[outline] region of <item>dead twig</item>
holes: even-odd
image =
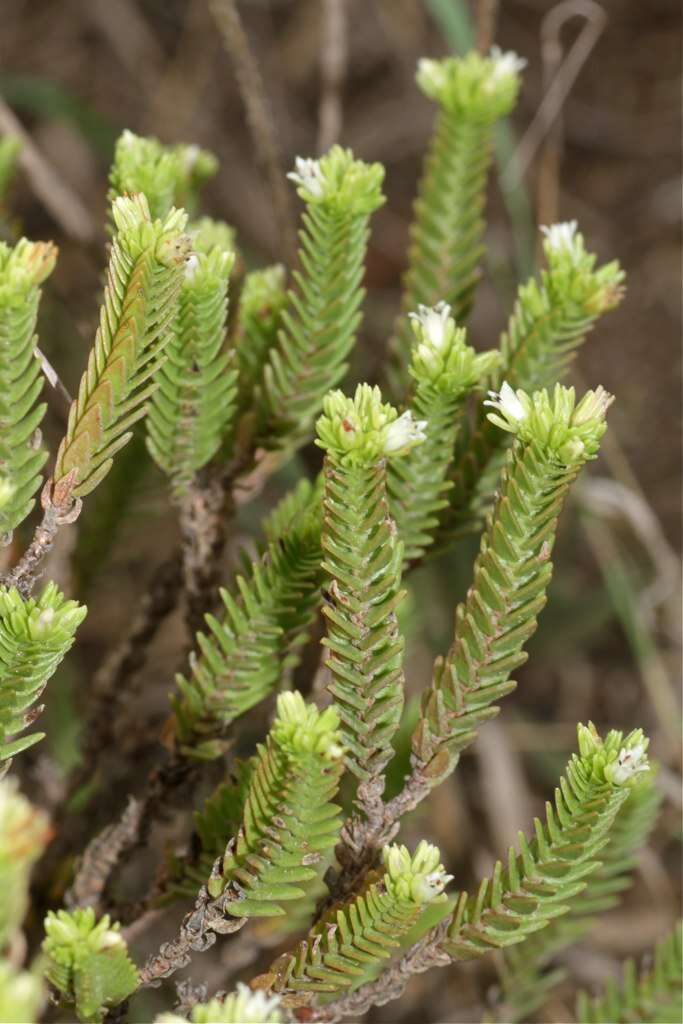
[[[73,884],[67,892],[64,901],[68,909],[91,907],[99,911],[101,898],[111,874],[123,853],[134,842],[139,830],[142,807],[141,802],[131,797],[125,810],[119,821],[100,832],[87,846]]]
[[[230,489],[226,489],[219,475],[215,474],[202,480],[196,479],[192,482],[180,507],[179,523],[181,531],[183,586],[186,603],[186,619],[189,633],[192,642],[196,633],[204,627],[204,615],[213,609],[220,572],[220,559],[226,540],[225,524],[229,514],[227,506],[231,504]]]
[[[235,0],[209,0],[209,7],[219,29],[227,52],[232,60],[256,154],[266,173],[272,197],[274,214],[277,224],[285,262],[292,266],[295,258],[296,246],[290,196],[283,170],[279,144],[263,80],[243,26]]]
[[[476,0],[475,11],[476,33],[476,48],[481,53],[488,53],[495,39],[499,5],[498,0]]]
[[[219,934],[229,934],[240,930],[246,922],[246,918],[232,918],[226,914],[226,905],[235,896],[229,891],[213,899],[209,894],[206,886],[202,886],[193,908],[185,917],[175,938],[161,946],[157,954],[149,958],[144,967],[140,972],[140,987],[157,986],[161,980],[170,976],[189,963],[194,952],[204,952],[213,946]],[[223,859],[219,857],[214,867],[214,871],[219,871]]]
[[[321,88],[318,116],[318,132],[317,151],[322,154],[338,141],[341,133],[343,112],[341,93],[345,77],[348,56],[347,43],[347,0],[322,0],[322,11],[323,23],[320,53]]]
[[[129,707],[133,693],[131,682],[146,663],[149,647],[161,624],[176,606],[181,583],[181,554],[179,549],[155,570],[125,635],[107,657],[93,678],[91,693],[91,708],[86,725],[82,753],[82,762],[68,790],[72,796],[93,777],[100,754],[109,748],[115,735],[120,708]]]
[[[63,502],[55,499],[53,492],[53,482],[51,478],[46,481],[41,494],[41,504],[44,512],[41,521],[36,528],[30,545],[16,566],[0,578],[0,583],[7,587],[16,587],[24,598],[29,596],[38,577],[41,564],[52,547],[60,527],[75,522],[80,514],[82,504],[81,499],[66,498]]]
[[[607,24],[607,16],[601,6],[593,0],[565,0],[552,9],[544,20],[542,30],[543,45],[545,49],[545,61],[553,67],[557,62],[557,48],[562,53],[558,32],[568,19],[575,17],[583,17],[586,23],[549,85],[533,119],[501,177],[502,186],[507,189],[514,188],[522,179],[540,146],[559,116],[566,100],[580,72]]]

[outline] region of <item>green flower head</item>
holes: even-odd
[[[37,287],[44,282],[54,268],[58,250],[52,243],[32,242],[23,237],[13,248],[0,241],[0,311],[5,307],[23,305],[30,294],[36,292]]]
[[[451,313],[451,307],[443,301],[433,307],[419,306],[417,312],[408,314],[416,341],[413,347],[410,374],[419,382],[424,381],[436,386],[439,390],[449,394],[461,394],[474,387],[493,370],[500,360],[500,353],[492,351],[478,355],[473,348],[466,343],[466,332],[464,328],[457,328]]]
[[[62,910],[48,913],[45,923],[46,939],[44,945],[44,951],[51,955],[76,957],[77,947],[86,946],[93,952],[100,952],[116,946],[125,946],[118,923],[111,924],[109,916],[105,914],[98,923],[92,908],[76,909],[72,913]]]
[[[137,259],[145,249],[153,247],[157,259],[166,267],[178,266],[185,262],[191,253],[191,239],[183,232],[187,222],[187,216],[184,210],[173,209],[161,220],[153,220],[150,212],[149,203],[143,193],[117,197],[112,204],[112,216],[117,234],[117,240],[133,259]]]
[[[145,193],[154,218],[166,216],[173,205],[186,205],[205,181],[216,173],[219,163],[213,154],[193,144],[164,145],[157,138],[139,136],[128,130],[124,130],[117,141],[110,178],[112,187],[110,197]]]
[[[15,636],[27,640],[61,643],[71,638],[87,613],[87,608],[72,600],[67,600],[53,581],[46,585],[39,598],[23,599],[16,589],[0,588],[0,617],[6,630]]]
[[[547,390],[536,391],[531,396],[519,388],[516,392],[507,382],[503,382],[499,392],[491,391],[484,404],[495,410],[487,418],[502,429],[514,434],[524,443],[537,445],[566,465],[579,464],[595,457],[599,448],[599,442],[606,429],[605,415],[614,398],[601,387],[587,392],[577,405],[574,389],[556,385],[551,397]]]
[[[353,398],[349,398],[340,391],[331,391],[323,401],[323,414],[317,422],[318,438],[315,443],[332,457],[346,464],[359,464],[372,465],[387,457],[403,455],[425,439],[426,422],[413,420],[411,412],[406,412],[399,416],[395,408],[387,403],[383,403],[380,389],[363,383],[357,387]]]
[[[420,904],[426,904],[444,900],[443,891],[453,876],[446,873],[440,861],[440,853],[437,847],[422,839],[412,857],[406,846],[393,844],[384,848],[382,854],[385,871],[384,883],[388,891],[395,895],[397,899],[409,901]]]
[[[107,1007],[118,1005],[137,988],[139,981],[137,970],[129,958],[126,944],[120,933],[120,924],[110,922],[109,915],[104,915],[98,922],[92,907],[68,912],[64,910],[49,912],[45,920],[45,938],[41,947],[46,959],[46,975],[50,983],[69,1001],[75,1004],[79,1020],[98,1024],[103,1020]]]
[[[207,253],[203,252],[195,252],[190,255],[185,264],[184,273],[183,290],[201,293],[208,291],[211,295],[228,280],[233,269],[235,257],[234,252],[226,251],[216,247]]]
[[[544,238],[543,246],[548,265],[546,280],[550,289],[563,297],[565,302],[575,304],[589,315],[594,316],[607,312],[618,305],[623,295],[624,274],[616,260],[596,268],[596,255],[586,250],[583,236],[578,230],[578,223],[574,220],[540,227]]]
[[[369,215],[385,202],[381,190],[385,170],[380,163],[369,164],[355,159],[351,150],[336,145],[325,155],[318,160],[296,157],[295,170],[287,175],[298,187],[298,194],[306,203],[325,206],[335,211]]]
[[[277,715],[271,731],[274,740],[282,748],[295,755],[299,754],[316,753],[331,761],[338,761],[343,755],[344,751],[339,730],[339,716],[333,705],[321,712],[312,704],[307,704],[298,691],[288,691],[279,695],[277,701]]]
[[[588,726],[578,725],[578,741],[581,758],[589,762],[593,774],[617,787],[635,784],[643,774],[647,774],[651,769],[647,754],[649,740],[640,729],[634,730],[625,737],[621,731],[613,730],[602,740],[593,723],[589,721]]]
[[[276,264],[260,270],[253,271],[246,276],[240,299],[240,305],[244,315],[253,316],[268,320],[275,319],[286,303],[285,281],[286,277],[285,269],[282,264]]]
[[[437,60],[424,58],[419,61],[416,79],[419,87],[427,97],[436,101],[450,112],[458,113],[465,119],[487,120],[492,122],[508,113],[514,105],[519,90],[521,70],[525,67],[526,61],[513,52],[503,52],[495,45],[487,57],[472,51],[464,57],[453,57]]]

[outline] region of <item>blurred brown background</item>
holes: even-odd
[[[624,954],[639,953],[666,930],[680,900],[680,791],[678,710],[680,655],[680,8],[673,0],[561,4],[554,12],[573,15],[556,38],[566,58],[590,19],[608,18],[548,133],[536,117],[552,70],[551,4],[535,0],[470,5],[452,0],[347,0],[329,41],[329,4],[318,0],[245,0],[238,5],[270,99],[285,171],[296,156],[316,153],[321,83],[330,60],[340,59],[339,142],[386,166],[388,203],[375,218],[368,263],[366,317],[353,375],[379,381],[384,342],[398,305],[411,205],[434,111],[413,85],[417,59],[464,48],[487,16],[498,19],[494,40],[528,58],[520,104],[498,152],[502,174],[533,121],[535,150],[522,184],[510,192],[491,179],[487,269],[472,318],[471,335],[479,348],[493,344],[509,315],[517,279],[533,269],[537,218],[577,219],[589,245],[603,259],[618,258],[627,270],[625,303],[602,322],[578,358],[578,385],[601,383],[616,394],[608,449],[565,517],[558,548],[556,582],[518,688],[499,720],[487,728],[451,786],[443,788],[405,835],[427,834],[439,842],[463,886],[487,868],[539,808],[573,743],[576,719],[626,728],[641,724],[653,734],[666,798],[660,826],[622,909],[602,919],[590,943],[567,958],[582,985],[606,976]],[[106,176],[115,138],[124,127],[168,141],[195,141],[218,154],[222,170],[205,191],[205,210],[235,225],[244,260],[250,267],[283,258],[286,241],[277,226],[267,177],[257,163],[233,66],[204,0],[5,0],[0,38],[0,95],[32,138],[53,180],[63,181],[77,201],[55,215],[42,201],[32,173],[21,173],[13,192],[9,219],[31,238],[55,238],[62,252],[41,313],[41,345],[73,389],[93,335],[103,260]],[[140,458],[127,479],[107,483],[86,511],[74,552],[59,551],[56,568],[91,606],[81,644],[62,674],[63,687],[48,712],[53,728],[51,747],[30,761],[29,785],[54,786],[75,757],[78,707],[90,673],[128,619],[132,597],[172,543],[175,526],[157,473]],[[435,653],[448,644],[453,604],[467,584],[473,549],[463,546],[450,557],[430,563],[410,580],[409,672],[417,691]],[[376,1020],[479,1020],[491,977],[479,971],[416,979],[401,1005],[374,1012]],[[166,696],[181,644],[172,620],[160,636],[135,712],[156,727],[165,714]],[[308,453],[268,489],[270,498],[315,459]],[[562,989],[544,1011],[546,1020],[568,1020]],[[251,513],[241,521],[232,549],[254,529]],[[125,507],[126,520],[116,528],[117,509]]]

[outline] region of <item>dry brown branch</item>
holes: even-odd
[[[101,752],[108,750],[115,735],[120,709],[129,706],[134,692],[131,682],[145,664],[150,644],[161,624],[176,606],[181,582],[181,551],[177,551],[155,570],[125,635],[110,653],[94,676],[90,695],[91,705],[85,730],[81,764],[70,786],[71,796],[93,776]]]
[[[321,90],[318,117],[318,132],[317,151],[323,154],[340,138],[342,124],[343,110],[341,94],[345,77],[348,56],[347,43],[347,0],[322,0],[323,25],[320,52]]]
[[[213,610],[219,578],[220,559],[226,540],[226,522],[229,512],[227,507],[231,502],[219,476],[215,474],[201,481],[195,478],[181,504],[179,520],[182,542],[183,586],[186,604],[186,619],[191,642],[197,632],[203,628],[205,614]]]
[[[139,801],[131,797],[125,810],[119,821],[100,832],[88,845],[84,853],[77,873],[72,885],[65,895],[64,902],[68,909],[91,907],[98,913],[101,899],[110,876],[121,856],[135,840],[139,829],[142,805]]]
[[[211,898],[205,885],[200,890],[193,909],[186,915],[175,939],[163,944],[156,955],[151,956],[140,973],[140,987],[157,986],[162,979],[170,976],[190,962],[193,952],[204,952],[214,944],[218,935],[234,933],[243,927],[247,919],[226,916],[225,905],[230,898],[230,893],[225,893],[215,899]],[[220,866],[222,858],[216,863]]]
[[[24,598],[30,594],[39,575],[42,562],[50,550],[61,526],[75,522],[80,514],[82,503],[80,499],[72,500],[68,499],[63,502],[56,500],[53,494],[53,480],[48,478],[41,493],[41,502],[43,513],[41,521],[35,530],[33,538],[25,553],[15,567],[0,578],[0,584],[9,587],[16,587]]]
[[[476,0],[475,7],[476,37],[476,48],[482,53],[488,53],[495,39],[499,5],[498,0]]]
[[[282,246],[282,256],[287,264],[292,265],[295,259],[296,247],[290,196],[283,170],[280,149],[271,111],[262,77],[244,29],[235,0],[209,0],[209,6],[221,34],[227,52],[232,60],[257,158],[261,163],[267,176],[272,198],[274,215],[277,223]]]
[[[502,183],[507,189],[516,186],[525,174],[540,146],[559,116],[566,100],[581,70],[606,26],[607,17],[602,7],[593,0],[563,0],[544,19],[542,31],[543,44],[545,51],[544,60],[552,66],[556,65],[556,47],[560,47],[559,32],[568,19],[575,17],[583,17],[586,23],[548,87],[532,121],[526,131],[502,176]]]

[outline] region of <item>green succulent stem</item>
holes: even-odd
[[[152,396],[146,419],[148,448],[153,458],[170,479],[172,490],[176,498],[186,495],[192,478],[217,454],[230,430],[236,409],[237,371],[235,352],[226,348],[226,324],[228,308],[228,287],[235,254],[213,243],[210,235],[207,246],[200,232],[193,239],[195,251],[187,262],[179,295],[178,310],[170,330],[170,339],[165,350],[166,359],[157,372],[155,379],[159,386]]]
[[[130,427],[146,413],[145,401],[157,387],[153,382],[163,360],[163,350],[170,337],[169,328],[174,317],[185,264],[190,251],[190,239],[182,233],[187,219],[182,211],[172,211],[164,221],[152,220],[144,194],[114,200],[113,211],[116,233],[113,240],[103,307],[93,349],[79,387],[78,396],[70,408],[67,430],[58,450],[53,479],[52,495],[55,505],[62,506],[72,497],[81,497],[95,488],[111,467],[113,456],[132,436]]]
[[[297,170],[290,175],[299,187],[299,194],[306,204],[300,236],[300,272],[294,273],[294,287],[289,290],[276,345],[271,350],[263,373],[259,439],[268,450],[298,448],[308,437],[315,417],[328,390],[338,384],[344,374],[360,320],[360,307],[364,294],[362,283],[370,214],[384,202],[381,192],[383,169],[379,164],[368,165],[354,159],[351,152],[336,146],[319,161],[297,160]]]
[[[657,944],[651,958],[652,966],[643,965],[639,972],[634,960],[629,959],[624,966],[621,979],[608,982],[602,995],[592,997],[586,992],[579,993],[575,1014],[578,1024],[629,1024],[634,1021],[644,1024],[678,1024],[683,1006],[683,923],[679,921],[671,934]]]
[[[409,372],[414,381],[414,391],[408,407],[414,419],[425,424],[425,441],[400,459],[391,461],[388,470],[388,487],[391,511],[404,545],[404,568],[421,558],[433,542],[442,510],[449,505],[445,494],[453,485],[448,479],[467,396],[495,367],[500,357],[494,352],[477,355],[466,343],[465,329],[457,328],[448,304],[441,302],[432,308],[420,306],[417,313],[410,314],[414,336],[414,341]]]
[[[476,896],[460,895],[442,947],[454,960],[471,959],[496,948],[515,944],[571,909],[571,900],[585,888],[586,881],[600,866],[597,856],[608,842],[610,830],[636,779],[649,771],[646,755],[647,743],[639,729],[625,737],[621,732],[611,731],[603,740],[593,726],[579,726],[579,752],[573,755],[555,793],[554,804],[546,803],[546,822],[535,819],[534,838],[530,843],[520,832],[517,851],[511,847],[506,866],[498,862],[491,877],[483,880]],[[630,759],[634,764],[621,771]]]
[[[403,642],[395,612],[404,593],[401,589],[402,544],[397,538],[395,525],[390,516],[386,491],[386,458],[403,455],[423,439],[422,424],[415,423],[409,413],[400,418],[392,406],[382,404],[379,391],[364,385],[358,388],[352,400],[335,391],[325,400],[324,413],[318,423],[319,445],[325,449],[322,546],[324,555],[323,567],[328,581],[323,613],[327,622],[328,668],[332,677],[328,688],[339,710],[347,756],[347,767],[360,780],[359,801],[369,816],[374,814],[384,786],[383,770],[394,751],[390,742],[399,724],[403,703]]]
[[[232,591],[221,589],[224,612],[221,618],[206,616],[208,632],[197,634],[198,650],[190,656],[190,674],[177,676],[177,694],[173,701],[177,742],[183,756],[202,759],[218,757],[224,747],[220,737],[230,723],[271,694],[286,673],[294,668],[317,608],[321,582],[320,516],[314,503],[311,510],[298,517],[283,534],[272,539],[261,556],[248,567],[244,576],[238,576]]]
[[[211,897],[223,896],[225,913],[236,918],[285,915],[282,904],[306,896],[302,885],[316,877],[314,866],[335,844],[340,828],[339,809],[332,801],[337,789],[343,766],[339,719],[333,707],[321,713],[312,705],[306,705],[298,692],[287,692],[278,697],[278,714],[266,740],[252,762],[241,824],[235,838],[229,842],[222,860],[217,862],[207,886]]]
[[[49,583],[38,598],[23,598],[16,589],[0,587],[0,774],[9,767],[9,759],[44,738],[45,733],[34,733],[27,736],[13,737],[34,722],[44,708],[36,704],[48,682],[74,641],[76,631],[88,611],[74,600],[66,600],[53,583]]]
[[[451,876],[446,874],[440,862],[439,850],[423,840],[412,856],[405,846],[387,846],[383,852],[383,868],[367,878],[363,890],[345,903],[330,909],[292,953],[287,953],[274,962],[268,973],[256,979],[254,984],[282,994],[283,1005],[291,1007],[306,1005],[314,995],[330,996],[358,986],[381,961],[389,958],[400,945],[400,940],[416,922],[429,904],[444,901],[443,891]]]
[[[551,399],[547,392],[536,392],[532,397],[503,385],[499,402],[489,402],[497,411],[489,414],[493,423],[517,435],[500,479],[496,504],[489,516],[474,569],[473,582],[463,603],[456,608],[454,641],[446,657],[437,660],[431,685],[422,698],[421,716],[412,741],[413,776],[410,782],[422,796],[454,769],[462,750],[473,740],[478,726],[498,712],[493,703],[515,688],[510,674],[526,660],[524,646],[536,627],[537,617],[543,607],[552,571],[551,555],[557,527],[557,520],[569,488],[587,460],[595,457],[605,425],[604,416],[611,399],[603,391],[589,392],[577,406],[573,390],[557,386]]]
[[[608,841],[600,853],[601,866],[588,878],[585,889],[570,900],[568,913],[551,921],[543,930],[530,936],[522,943],[505,950],[501,968],[502,997],[501,1018],[510,1024],[524,1021],[541,1006],[550,991],[564,976],[564,971],[558,968],[545,971],[546,966],[562,950],[580,940],[589,930],[596,916],[616,906],[623,891],[631,885],[636,855],[646,842],[654,824],[662,800],[655,782],[655,772],[651,773],[633,785],[610,830]]]
[[[34,495],[40,483],[40,471],[48,455],[40,443],[39,427],[47,405],[39,401],[43,382],[39,363],[34,354],[36,343],[35,329],[42,284],[52,271],[56,258],[56,249],[51,243],[33,242],[22,239],[12,248],[0,241],[0,535],[9,535],[27,517],[34,505]]]
[[[286,270],[280,263],[266,268],[252,271],[246,275],[240,295],[237,317],[236,347],[239,364],[240,405],[250,407],[255,399],[254,390],[262,374],[272,349],[277,343],[279,332],[282,326],[282,313],[287,303],[287,294],[285,286]]]
[[[426,156],[414,208],[408,266],[404,279],[402,305],[404,315],[421,305],[432,306],[441,300],[449,304],[457,325],[463,325],[470,310],[479,276],[478,266],[483,254],[484,210],[487,174],[491,161],[494,124],[509,112],[515,104],[519,85],[519,70],[523,63],[514,58],[502,66],[499,55],[485,57],[471,52],[466,57],[419,61],[416,83],[426,96],[439,104],[435,128]],[[412,341],[412,335],[404,316],[399,319],[391,345],[397,375],[404,380]]]
[[[577,351],[601,317],[618,306],[623,295],[623,272],[615,261],[596,267],[597,256],[586,251],[582,235],[576,231],[576,222],[548,227],[544,246],[547,264],[538,281],[533,278],[520,287],[517,301],[500,344],[501,359],[490,379],[493,389],[506,380],[512,387],[528,390],[551,386],[565,374]],[[506,440],[487,419],[485,409],[481,406],[472,429],[462,433],[450,475],[452,487],[449,497],[449,512],[443,516],[440,531],[442,544],[465,532],[472,532],[480,526],[491,503],[497,477],[505,454]]]

